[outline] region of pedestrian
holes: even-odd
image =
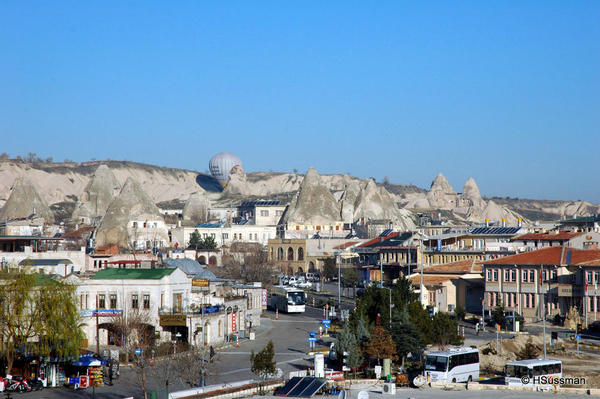
[[[209,349],[209,355],[210,361],[212,364],[213,360],[213,359],[215,355],[215,351],[212,345],[211,345]]]
[[[476,329],[476,335],[479,335],[479,328],[480,330],[479,326],[479,322],[477,322],[475,327]]]
[[[112,359],[109,363],[109,368],[108,372],[109,376],[109,385],[112,386],[113,384],[113,362]]]

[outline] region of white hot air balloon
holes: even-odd
[[[227,152],[222,152],[212,157],[209,163],[209,169],[212,176],[220,183],[222,187],[226,186],[229,180],[231,174],[239,173],[243,172],[241,159],[235,155]]]

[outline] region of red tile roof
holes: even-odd
[[[532,233],[524,234],[513,238],[510,240],[520,240],[518,241],[527,240],[550,241],[560,241],[569,240],[577,236],[584,234],[583,232],[572,232],[563,231],[559,232],[537,233]]]
[[[471,273],[480,273],[482,269],[481,267],[481,263],[472,259],[465,260],[439,265],[426,267],[424,269],[424,273],[450,273],[454,274],[456,273],[460,274]],[[420,268],[416,270],[420,271]]]
[[[440,285],[444,282],[458,278],[454,275],[431,275],[423,274],[423,284],[427,286],[436,285]],[[420,275],[414,275],[410,277],[411,283],[416,286],[420,286]]]
[[[567,264],[568,253],[570,252],[570,260],[569,265],[583,265],[596,260],[600,260],[600,250],[586,250],[560,246],[557,246],[508,256],[490,261],[482,262],[486,265],[492,265],[496,264],[503,265],[556,265]]]
[[[71,238],[78,239],[82,238],[83,234],[86,233],[92,232],[95,228],[91,226],[85,226],[78,229],[65,234],[60,237],[65,239]]]
[[[349,247],[359,243],[361,241],[350,241],[334,247],[334,249],[345,249]]]
[[[390,234],[391,235],[377,237],[367,241],[358,246],[358,248],[364,247],[368,247],[369,246],[388,239],[393,238],[399,235],[399,232],[394,232]]]

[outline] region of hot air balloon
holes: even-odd
[[[243,172],[241,159],[235,155],[227,152],[222,152],[212,157],[209,163],[209,169],[212,176],[220,183],[222,187],[226,186],[229,180],[231,174],[241,173]]]

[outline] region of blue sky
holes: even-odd
[[[458,192],[469,175],[475,177],[483,194],[530,198],[586,200],[600,203],[599,152],[600,130],[600,1],[467,2],[246,2],[158,2],[6,1],[0,2],[0,151],[14,155],[32,152],[59,160],[121,159],[205,171],[212,154],[226,150],[241,156],[246,170],[303,171],[312,165],[322,173],[344,173],[427,187],[439,171],[445,174]]]

